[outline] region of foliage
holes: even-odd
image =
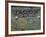
[[[12,6],[11,9],[11,30],[13,31],[17,31],[30,30],[39,30],[40,28],[40,7],[24,7],[16,6]],[[18,18],[16,18],[17,15]]]

